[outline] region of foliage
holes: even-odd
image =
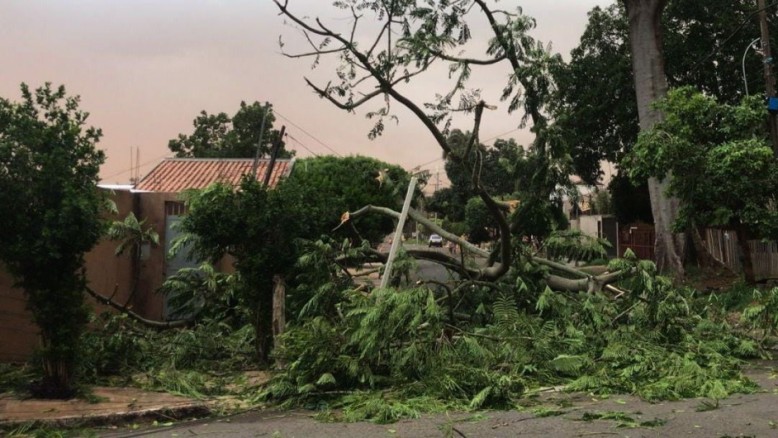
[[[323,156],[297,160],[291,174],[283,183],[281,190],[297,192],[304,201],[308,210],[305,219],[310,233],[299,237],[315,239],[324,234],[328,234],[339,225],[341,216],[344,212],[354,211],[368,204],[400,210],[410,177],[402,168],[369,157],[359,156],[338,157],[330,156]],[[371,215],[354,219],[354,223],[358,228],[361,237],[375,244],[380,241],[395,228],[392,218]],[[349,231],[350,227],[344,227],[335,234],[339,236]],[[354,234],[346,235],[353,238]]]
[[[158,292],[167,296],[171,314],[176,318],[188,318],[194,320],[210,319],[220,321],[236,328],[243,327],[250,319],[250,313],[246,307],[238,306],[237,287],[240,281],[239,274],[229,274],[218,271],[211,263],[204,262],[195,268],[182,268],[166,280]]]
[[[99,167],[106,157],[95,146],[102,134],[99,129],[85,126],[88,114],[78,109],[80,98],[67,96],[64,87],[53,88],[48,84],[33,91],[22,83],[22,101],[18,103],[0,98],[0,203],[13,207],[0,217],[0,259],[14,278],[17,286],[25,290],[28,307],[41,331],[42,341],[42,354],[45,377],[40,389],[54,396],[66,395],[72,390],[73,367],[79,351],[79,339],[87,323],[88,311],[83,301],[83,289],[85,285],[83,254],[94,246],[105,229],[100,217],[107,203],[97,187]]]
[[[231,117],[223,112],[214,115],[203,111],[193,120],[194,130],[190,135],[179,134],[177,138],[169,141],[168,148],[179,157],[212,158],[250,158],[270,154],[273,142],[277,141],[280,133],[272,128],[275,118],[272,112],[272,105],[267,102],[263,105],[258,102],[251,103],[241,102],[239,110]],[[292,154],[281,147],[279,157],[288,157]]]
[[[151,247],[155,247],[159,246],[159,235],[153,228],[147,224],[145,219],[139,222],[134,213],[130,212],[123,221],[117,220],[113,221],[110,225],[107,232],[107,237],[112,240],[118,240],[119,243],[115,251],[115,256],[120,256],[129,250],[131,258],[133,275],[131,289],[131,295],[127,302],[128,305],[132,299],[136,294],[140,283],[141,265],[142,254],[144,245]]]
[[[652,400],[702,396],[718,400],[732,392],[750,392],[756,387],[739,373],[739,357],[751,357],[761,352],[755,341],[736,335],[711,301],[698,298],[692,290],[674,288],[668,279],[657,276],[652,263],[631,258],[614,261],[609,270],[631,269],[635,274],[618,286],[628,292],[618,301],[602,293],[563,294],[526,283],[528,265],[518,265],[487,293],[466,282],[450,291],[421,288],[376,290],[370,296],[350,289],[342,290],[333,309],[303,316],[286,333],[274,355],[286,366],[279,370],[262,396],[287,406],[299,405],[321,409],[346,409],[345,420],[370,419],[379,423],[437,410],[443,403],[453,409],[514,406],[527,387],[565,383],[569,389],[599,393],[628,392]],[[412,400],[426,400],[418,405]]]
[[[593,194],[592,199],[591,197],[592,208],[595,214],[606,215],[613,213],[612,197],[609,191],[597,189]]]
[[[628,176],[622,173],[613,178],[609,184],[608,189],[612,196],[613,213],[620,224],[631,224],[636,222],[653,223],[653,218],[650,205],[650,197],[646,180],[639,183],[633,183]]]
[[[129,249],[134,255],[134,257],[139,257],[142,245],[147,243],[154,246],[159,246],[159,236],[153,228],[149,227],[146,223],[146,219],[139,221],[132,211],[121,221],[114,221],[110,226],[107,233],[108,238],[120,241],[115,251],[116,256],[124,254]]]
[[[256,331],[256,350],[260,361],[266,361],[272,339],[271,326],[273,278],[276,274],[286,278],[296,257],[295,239],[306,234],[311,224],[305,220],[310,213],[301,194],[293,190],[269,190],[254,179],[244,177],[239,190],[220,184],[215,184],[201,191],[191,191],[186,194],[186,202],[190,212],[181,220],[181,227],[185,234],[179,245],[186,243],[191,245],[191,254],[195,259],[216,262],[226,255],[234,256],[236,269],[240,275],[236,295],[238,305],[250,310],[252,322]]]
[[[484,201],[477,196],[468,200],[465,207],[465,223],[467,227],[466,233],[470,242],[478,244],[479,243],[492,241],[497,231],[498,226],[485,205]]]
[[[778,182],[775,178],[778,167],[771,148],[767,143],[762,128],[764,107],[759,98],[746,99],[738,106],[718,103],[715,98],[703,95],[690,88],[682,88],[670,91],[667,98],[655,104],[667,116],[654,129],[641,135],[639,141],[629,157],[629,175],[638,180],[652,175],[661,178],[672,172],[668,191],[681,200],[681,209],[674,228],[681,230],[694,226],[745,227],[759,237],[770,238],[778,236],[778,215],[772,207],[776,201]]]
[[[251,324],[235,327],[217,319],[206,318],[189,328],[160,331],[153,330],[141,325],[125,315],[108,312],[101,314],[93,324],[95,328],[85,335],[85,351],[79,362],[83,379],[97,383],[131,384],[149,389],[171,391],[191,397],[200,397],[224,393],[226,384],[237,378],[235,374],[253,365],[253,351],[254,332]]]
[[[592,184],[600,175],[600,160],[619,162],[637,140],[638,120],[628,34],[628,21],[621,1],[604,8],[598,6],[589,11],[589,20],[579,45],[571,53],[571,61],[553,72],[558,91],[554,112],[555,121],[570,149],[576,173]],[[670,0],[665,8],[662,23],[663,46],[668,84],[674,87],[690,85],[726,103],[735,104],[743,95],[743,81],[741,63],[745,50],[759,32],[757,21],[751,18],[755,3],[744,0],[717,0],[701,3],[689,0]],[[764,82],[761,78],[762,61],[754,51],[744,58],[750,94],[759,95],[764,91]],[[771,30],[775,32],[775,23],[770,21]]]
[[[177,247],[189,242],[194,259],[216,262],[227,254],[235,258],[235,267],[239,274],[236,280],[235,305],[249,310],[257,333],[256,338],[259,361],[267,360],[270,348],[273,278],[277,275],[285,281],[292,281],[296,272],[295,263],[299,257],[298,249],[304,240],[314,240],[335,228],[344,212],[370,203],[396,208],[402,201],[403,184],[407,174],[399,168],[366,157],[321,157],[297,162],[292,175],[275,190],[269,190],[250,178],[244,179],[239,190],[217,184],[200,191],[188,192],[186,201],[190,211],[180,223],[185,235]],[[379,240],[392,228],[391,221],[366,219],[365,239]],[[356,241],[362,236],[351,234]]]
[[[628,40],[628,27],[620,1],[605,8],[595,7],[588,13],[589,21],[578,46],[571,51],[570,63],[560,65],[553,71],[558,90],[554,106],[555,124],[563,133],[562,137],[567,144],[573,160],[575,173],[592,185],[600,177],[600,160],[620,162],[621,154],[633,144],[638,134],[637,111]]]
[[[778,334],[778,288],[774,288],[766,291],[761,291],[754,289],[752,295],[752,301],[749,305],[745,307],[742,313],[742,321],[750,326],[753,331],[761,331],[761,341],[764,341],[768,336]]]
[[[516,182],[513,173],[514,163],[523,156],[523,150],[513,139],[507,140],[499,139],[491,146],[480,145],[471,152],[471,156],[466,158],[478,161],[477,176],[486,191],[493,196],[501,197],[513,194],[516,189]],[[463,220],[462,206],[477,195],[472,183],[474,175],[459,159],[465,152],[467,141],[472,133],[464,132],[455,129],[448,135],[448,141],[455,153],[447,157],[445,164],[446,175],[452,184],[441,196],[435,193],[434,198],[439,200],[431,205],[432,211],[436,211],[455,221]],[[452,199],[446,199],[447,193],[452,195]],[[434,207],[441,208],[437,211]]]
[[[607,259],[607,249],[612,246],[606,239],[602,239],[589,236],[577,230],[563,230],[554,232],[543,242],[546,253],[549,258],[569,261],[590,261],[598,259]]]
[[[64,429],[53,426],[48,424],[36,422],[28,422],[15,427],[0,427],[0,433],[6,428],[8,438],[92,438],[97,436],[94,431],[87,429],[76,429],[72,428]]]

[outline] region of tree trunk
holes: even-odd
[[[736,227],[736,234],[741,254],[740,258],[745,281],[747,284],[752,285],[756,284],[756,281],[751,252],[748,242],[750,236],[746,229],[743,225],[738,224]]]
[[[641,131],[649,130],[663,118],[663,114],[650,106],[654,101],[666,96],[667,86],[662,49],[660,19],[666,0],[623,0],[629,18],[630,34],[630,44],[632,55],[633,70]],[[685,237],[683,233],[673,233],[671,227],[678,214],[679,203],[677,199],[666,195],[668,181],[672,177],[669,173],[665,179],[650,178],[648,182],[656,238],[655,245],[655,256],[658,270],[679,279],[684,276],[683,257],[685,245]]]
[[[713,268],[723,270],[730,270],[726,265],[714,257],[707,248],[703,241],[698,228],[692,227],[687,234],[691,238],[692,248],[695,254],[697,263],[700,268]],[[692,261],[692,258],[688,256],[688,261]]]
[[[283,278],[279,275],[275,275],[273,279],[274,284],[273,297],[273,316],[272,320],[273,330],[274,346],[277,346],[277,337],[284,333],[285,325],[285,283]]]
[[[285,282],[282,276],[276,274],[273,279],[274,286],[273,291],[272,330],[273,328],[273,347],[278,348],[280,344],[280,335],[284,334],[285,328]],[[283,368],[286,364],[282,361],[277,359],[276,366],[279,368]]]

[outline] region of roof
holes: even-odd
[[[216,182],[237,186],[240,182],[243,175],[250,174],[254,163],[254,159],[176,158],[166,158],[141,179],[135,187],[135,191],[148,192],[178,193],[188,189],[202,189]],[[269,183],[270,188],[276,187],[281,179],[289,174],[293,165],[293,160],[287,159],[277,159]],[[258,164],[256,175],[258,179],[263,180],[269,163],[269,159],[261,159]]]

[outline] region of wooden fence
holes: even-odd
[[[740,248],[739,248],[736,234],[732,231],[716,229],[706,229],[703,235],[704,242],[707,248],[713,257],[720,261],[735,272],[741,272]],[[772,241],[766,242],[759,240],[750,240],[749,244],[755,276],[757,280],[778,278],[778,242]]]

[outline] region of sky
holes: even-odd
[[[305,76],[324,86],[334,75],[334,65],[325,60],[313,71],[311,59],[293,59],[282,55],[278,40],[282,35],[286,50],[300,48],[300,33],[286,23],[271,0],[0,0],[0,97],[19,101],[22,81],[35,88],[46,82],[65,85],[69,94],[81,95],[81,109],[91,113],[87,124],[101,128],[105,134],[98,145],[108,157],[100,172],[104,183],[126,183],[132,175],[132,158],[139,150],[141,177],[169,153],[168,140],[193,130],[192,122],[199,112],[235,114],[241,101],[273,103],[277,130],[283,123],[287,129],[287,148],[297,150],[297,157],[331,154],[371,156],[410,169],[419,165],[435,173],[442,165],[440,149],[418,120],[394,103],[399,123],[389,122],[383,135],[375,141],[366,137],[373,124],[364,115],[376,105],[348,114],[316,96],[304,81]],[[591,7],[613,3],[605,0],[500,0],[498,7],[508,10],[518,7],[538,21],[533,37],[552,44],[553,50],[566,56],[578,43]],[[532,137],[526,130],[518,130],[520,114],[508,115],[497,97],[509,72],[504,64],[474,75],[471,86],[483,90],[483,99],[499,108],[485,114],[481,129],[481,140],[515,137],[520,144],[528,144]],[[341,12],[334,9],[330,0],[289,0],[290,10],[337,26],[347,23]],[[424,99],[444,90],[446,71],[437,70],[429,77],[421,77],[402,90],[415,99]],[[469,129],[471,123],[462,121],[460,128]],[[376,29],[368,26],[361,33]]]

